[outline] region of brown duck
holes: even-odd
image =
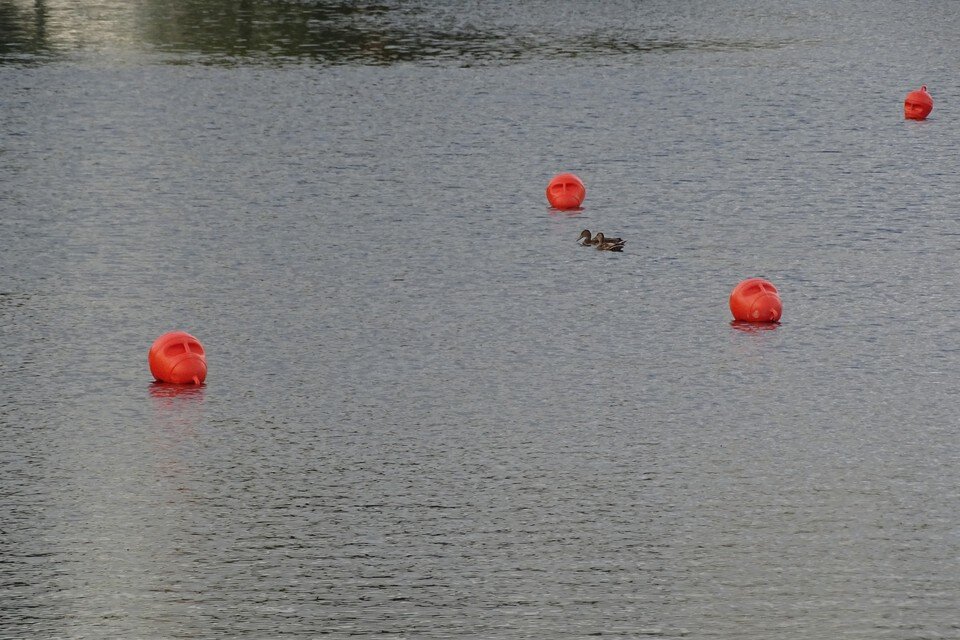
[[[598,250],[614,251],[618,252],[622,251],[625,241],[620,238],[606,238],[603,233],[599,232],[594,236],[595,243]]]
[[[584,246],[597,246],[598,249],[601,241],[606,244],[623,246],[626,241],[622,238],[608,238],[598,231],[596,236],[591,236],[589,229],[584,229],[577,238],[577,242]],[[604,247],[603,251],[610,251],[611,249]]]
[[[585,228],[578,238],[578,242],[584,246],[590,245],[595,246],[598,250],[615,251],[622,251],[625,241],[621,238],[615,238],[605,237],[603,233],[599,232],[595,235],[591,236],[591,232]]]
[[[593,245],[597,242],[592,238],[591,233],[588,229],[583,229],[577,239],[578,243],[584,246]]]

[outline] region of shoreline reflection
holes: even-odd
[[[255,63],[294,64],[307,60],[327,64],[388,65],[407,62],[462,65],[501,65],[533,60],[566,59],[585,56],[633,56],[690,50],[735,51],[782,48],[795,42],[761,33],[746,37],[738,32],[711,38],[678,38],[660,14],[650,9],[650,30],[642,34],[622,29],[623,20],[635,16],[612,9],[597,16],[599,26],[586,31],[577,21],[545,21],[537,12],[519,11],[508,22],[493,21],[462,27],[461,8],[441,3],[411,11],[400,4],[369,4],[317,2],[297,3],[268,0],[190,0],[127,2],[116,0],[99,1],[94,15],[80,3],[37,0],[32,3],[0,4],[0,34],[0,64],[48,60],[50,55],[85,50],[135,50],[169,56],[167,63],[182,64],[185,56],[201,56],[200,64],[236,65],[238,60]]]

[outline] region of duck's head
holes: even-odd
[[[583,229],[585,230],[582,230],[577,240],[581,240],[590,241],[591,239],[591,232],[587,229]]]
[[[594,240],[599,244],[603,244],[604,242],[604,234],[601,232],[597,232],[594,237]]]

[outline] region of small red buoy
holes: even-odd
[[[585,198],[586,192],[585,185],[579,177],[571,173],[562,173],[553,177],[546,188],[546,196],[551,206],[557,209],[564,210],[576,209],[580,206]]]
[[[204,349],[196,337],[182,331],[174,331],[162,335],[155,340],[149,351],[148,360],[152,375],[160,382],[179,384],[194,384],[199,385],[204,382],[207,372],[207,367]]]
[[[779,321],[782,313],[782,302],[776,287],[767,280],[760,278],[750,278],[739,283],[733,290],[730,296],[729,305],[735,319],[739,321],[775,323]]]
[[[930,114],[933,108],[933,101],[927,89],[925,84],[918,90],[912,91],[906,95],[904,106],[905,119],[924,120]]]

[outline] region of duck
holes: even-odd
[[[606,238],[602,232],[598,232],[594,237],[594,242],[598,250],[614,251],[621,252],[625,243],[624,239],[618,238]]]
[[[587,229],[583,229],[577,239],[578,243],[583,246],[594,245],[596,244],[596,240],[591,237],[591,232]]]

